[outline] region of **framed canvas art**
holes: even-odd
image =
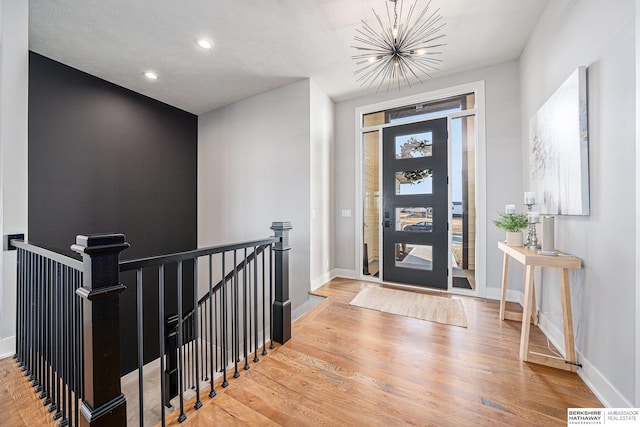
[[[529,129],[530,151],[530,190],[535,192],[538,209],[542,214],[563,215],[590,215],[589,192],[587,88],[587,69],[582,65],[560,86],[530,120]]]

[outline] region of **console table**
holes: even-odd
[[[522,321],[520,349],[519,356],[521,360],[549,366],[575,372],[577,364],[575,351],[569,280],[569,269],[581,269],[581,259],[570,255],[561,253],[557,256],[540,255],[537,250],[531,250],[527,248],[509,246],[502,242],[498,242],[498,248],[504,252],[500,309],[500,320],[506,319]],[[530,321],[523,321],[533,316],[533,323],[537,325],[536,309],[534,297],[534,270],[536,266],[556,268],[560,269],[560,288],[563,318],[564,340],[566,359],[558,357],[535,352],[529,350]],[[523,314],[505,311],[505,302],[507,285],[508,259],[512,258],[525,266],[526,270],[524,292]]]

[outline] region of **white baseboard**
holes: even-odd
[[[581,352],[577,351],[577,355],[578,361],[584,366],[578,369],[578,374],[589,388],[603,404],[606,408],[634,408],[635,406],[622,395],[587,359],[583,356]]]
[[[329,282],[335,278],[335,271],[337,270],[332,270],[328,272],[326,272],[312,280],[311,279],[310,287],[311,291],[313,291],[319,288],[325,284]]]
[[[577,368],[577,373],[589,388],[605,407],[610,408],[631,408],[636,407],[622,395],[606,378],[598,369],[594,367],[586,357],[576,348],[576,355],[578,363],[582,364],[582,368]],[[552,344],[565,356],[564,345],[564,334],[556,326],[542,311],[539,316],[539,327],[542,331],[549,339]]]
[[[291,316],[293,323],[321,302],[325,298],[309,295],[309,299],[304,303],[292,311]]]
[[[0,339],[0,359],[12,356],[15,354],[16,348],[16,335]]]
[[[357,279],[358,277],[355,270],[343,269],[333,269],[332,272],[333,278],[340,277],[340,278],[353,279]]]
[[[522,300],[523,300],[521,291],[507,289],[506,297],[506,301],[518,303],[522,305]],[[486,298],[493,300],[501,300],[501,288],[487,287],[486,290]]]

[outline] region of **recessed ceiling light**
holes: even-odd
[[[155,73],[151,71],[146,71],[144,74],[145,77],[150,80],[156,80],[158,79],[158,75]]]
[[[202,39],[198,39],[196,42],[198,46],[204,49],[211,49],[213,46],[212,42],[208,41],[210,40]]]

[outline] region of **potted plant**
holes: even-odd
[[[506,231],[506,243],[510,246],[523,246],[523,239],[522,230],[528,227],[528,219],[526,214],[513,214],[499,213],[499,218],[493,220],[493,223],[500,229]]]

